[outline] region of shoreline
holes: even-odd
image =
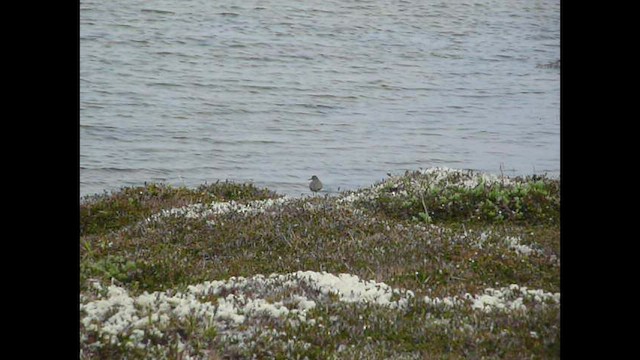
[[[86,198],[104,195],[119,191],[124,188],[137,187],[143,187],[147,184],[153,184],[170,186],[176,188],[184,187],[189,188],[194,188],[206,184],[210,184],[218,182],[229,182],[239,184],[249,184],[258,187],[267,188],[284,196],[295,198],[303,197],[309,192],[306,178],[301,178],[300,183],[296,187],[299,191],[278,191],[277,188],[281,187],[277,183],[251,180],[233,179],[215,179],[209,182],[200,183],[195,182],[191,185],[184,185],[184,179],[181,178],[174,181],[161,181],[157,182],[149,181],[143,181],[139,183],[122,186],[116,186],[98,191],[82,191],[83,184],[80,182],[80,189],[79,193],[81,201]],[[560,180],[560,170],[524,173],[513,170],[504,170],[503,175],[509,177],[520,177],[541,176],[549,179]],[[346,186],[329,184],[330,188],[321,190],[321,194],[328,194],[331,196],[336,196],[343,192],[356,191],[363,188],[369,187],[372,184],[363,184]],[[468,168],[458,170],[501,176],[500,170],[494,171],[486,171]],[[382,175],[371,183],[383,181],[390,176],[393,177],[401,176],[407,170],[394,173],[381,174]],[[441,166],[424,168],[453,169],[452,168]],[[417,172],[423,170],[423,168],[418,168]],[[287,182],[290,188],[291,182]]]

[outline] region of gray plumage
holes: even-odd
[[[312,192],[317,192],[321,190],[323,186],[322,183],[316,175],[314,175],[308,180],[311,180],[310,184],[309,182],[309,187]]]

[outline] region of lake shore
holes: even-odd
[[[371,186],[331,196],[285,197],[253,185],[223,182],[192,188],[178,188],[154,183],[84,199],[81,203],[80,276],[80,357],[175,358],[219,359],[224,358],[338,358],[342,359],[503,358],[560,358],[560,181],[543,176],[511,177],[445,168],[430,168],[393,176]]]

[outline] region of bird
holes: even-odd
[[[309,182],[309,187],[311,191],[315,193],[321,190],[323,186],[322,183],[316,175],[313,175],[309,180],[311,180],[310,184]]]

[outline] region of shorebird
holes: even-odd
[[[322,183],[316,175],[313,175],[309,180],[311,180],[310,184],[309,182],[309,187],[311,191],[315,193],[321,190],[323,186]]]

